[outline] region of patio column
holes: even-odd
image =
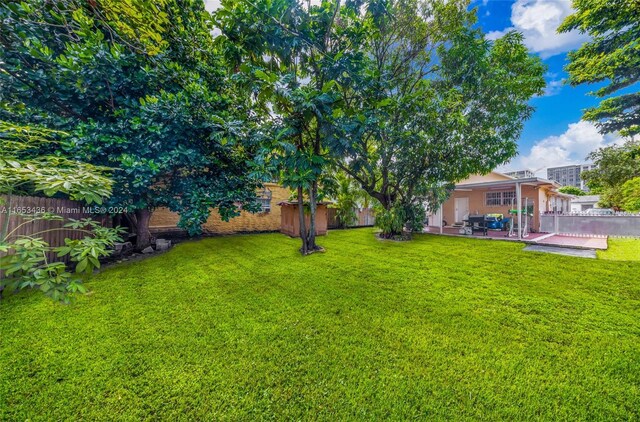
[[[518,236],[518,240],[522,240],[522,226],[521,203],[521,184],[518,182],[516,182],[516,199],[517,205],[516,203],[517,218]]]
[[[443,234],[443,205],[445,204],[441,203],[439,209],[438,208],[439,220],[439,228],[440,234]]]

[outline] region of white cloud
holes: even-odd
[[[568,125],[567,131],[560,135],[547,137],[535,143],[531,148],[528,153],[517,157],[508,164],[498,169],[498,171],[507,171],[527,169],[535,171],[538,176],[546,177],[546,168],[551,167],[573,164],[585,163],[587,155],[595,149],[621,142],[622,138],[616,134],[601,135],[594,124],[586,121],[580,121]]]
[[[539,54],[544,59],[576,48],[589,39],[587,35],[575,31],[559,34],[557,29],[566,17],[573,12],[570,1],[566,0],[517,0],[512,6],[511,20],[512,26],[502,31],[494,31],[487,34],[487,38],[496,39],[509,30],[516,30],[524,34],[526,46],[532,51]]]
[[[205,9],[210,12],[212,12],[218,9],[220,6],[221,5],[220,0],[204,0],[205,4]]]
[[[547,81],[547,83],[543,96],[551,96],[559,94],[564,84],[563,80],[549,80],[551,81]]]

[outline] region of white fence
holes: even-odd
[[[620,213],[615,213],[612,215],[595,215],[583,212],[577,213],[547,214],[540,215],[540,231],[544,232],[566,234],[597,235],[601,235],[627,237],[640,237],[640,214]]]

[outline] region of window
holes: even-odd
[[[269,213],[271,210],[271,205],[272,193],[269,189],[265,188],[263,191],[259,192],[256,201],[260,204],[261,210],[260,212],[265,213]]]
[[[516,191],[497,191],[495,192],[486,192],[485,197],[485,206],[511,206],[514,201],[516,197]]]
[[[259,202],[261,206],[261,212],[264,213],[269,213],[271,210],[271,198],[259,198]]]
[[[514,191],[504,191],[506,192],[502,192],[502,205],[509,206],[513,205],[511,203],[515,204],[516,192]]]
[[[502,204],[502,192],[487,192],[485,196],[485,202],[486,206],[498,206]]]

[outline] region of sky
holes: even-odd
[[[568,75],[564,70],[567,60],[567,53],[577,48],[584,42],[589,40],[587,35],[576,32],[558,34],[556,30],[566,16],[572,13],[571,2],[567,0],[475,0],[471,5],[478,8],[478,24],[490,39],[495,39],[508,30],[517,30],[524,35],[526,44],[532,54],[538,55],[549,68],[546,75],[547,87],[545,94],[530,100],[536,110],[531,119],[527,121],[519,142],[519,155],[505,166],[501,166],[499,170],[512,170],[527,169],[535,171],[538,176],[546,176],[546,168],[555,166],[588,162],[585,158],[592,150],[621,141],[618,135],[600,135],[592,123],[581,120],[583,109],[596,106],[600,100],[588,94],[599,86],[583,86],[572,87],[564,83]]]
[[[567,77],[564,67],[567,63],[567,54],[589,39],[587,35],[576,32],[559,34],[555,31],[567,15],[572,13],[571,0],[472,0],[471,6],[477,8],[478,24],[490,39],[495,39],[511,29],[521,32],[531,53],[539,56],[548,67],[546,75],[547,87],[544,95],[533,98],[529,103],[536,108],[533,116],[526,122],[518,144],[519,155],[506,164],[499,167],[498,171],[529,169],[541,177],[546,177],[546,168],[555,166],[584,163],[589,152],[600,147],[621,141],[618,135],[601,135],[592,123],[581,120],[583,110],[598,104],[600,100],[588,94],[599,86],[585,86],[571,87],[564,82]],[[219,7],[219,0],[205,0],[207,9],[212,11]]]

